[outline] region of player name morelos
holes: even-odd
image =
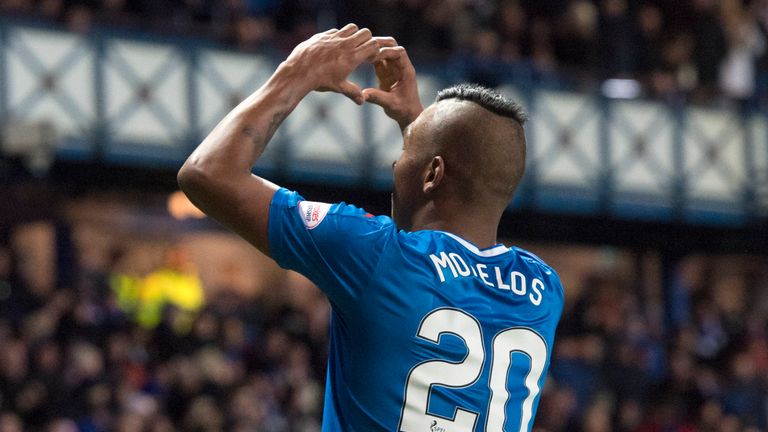
[[[544,283],[538,278],[528,281],[524,274],[517,271],[505,272],[499,267],[482,263],[472,263],[468,265],[458,253],[447,253],[443,251],[438,254],[431,254],[430,259],[434,264],[436,272],[442,283],[446,282],[447,277],[452,277],[452,279],[468,277],[472,276],[479,279],[486,285],[493,288],[509,291],[514,294],[521,296],[527,296],[530,302],[535,306],[540,306],[545,288]]]

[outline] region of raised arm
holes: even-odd
[[[380,41],[373,38],[369,29],[359,30],[353,23],[339,30],[333,29],[316,35],[298,45],[263,86],[232,110],[213,130],[189,157],[180,170],[177,177],[181,189],[198,208],[251,243],[263,252],[269,255],[268,232],[269,205],[278,186],[251,173],[251,169],[282,122],[308,93],[314,90],[339,92],[361,105],[364,100],[361,89],[346,79],[361,63],[374,60],[378,53]]]

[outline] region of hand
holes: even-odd
[[[348,24],[340,30],[332,29],[315,35],[298,45],[287,58],[285,63],[296,67],[299,74],[307,79],[307,84],[310,90],[327,91],[333,91],[343,94],[360,105],[365,101],[360,87],[346,78],[361,64],[373,61],[379,52],[379,40],[373,38],[371,32],[366,28],[360,29],[354,24]]]
[[[367,88],[362,91],[365,100],[382,107],[388,116],[398,122],[402,131],[423,111],[418,92],[415,70],[404,48],[396,45],[396,41],[392,38],[378,38],[382,47],[374,60],[374,66],[379,83],[378,88]]]

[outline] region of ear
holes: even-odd
[[[445,163],[443,158],[440,155],[433,157],[427,169],[423,184],[423,193],[428,194],[436,190],[443,180],[445,175]]]

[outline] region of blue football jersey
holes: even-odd
[[[507,431],[530,431],[550,360],[556,327],[563,307],[563,289],[556,272],[530,252],[500,245],[482,250],[454,234],[438,231],[400,232],[389,217],[371,215],[351,205],[308,202],[295,192],[279,189],[271,202],[269,221],[269,240],[271,255],[281,267],[297,271],[310,279],[327,295],[332,306],[329,353],[323,422],[323,431],[416,431],[420,432]]]

